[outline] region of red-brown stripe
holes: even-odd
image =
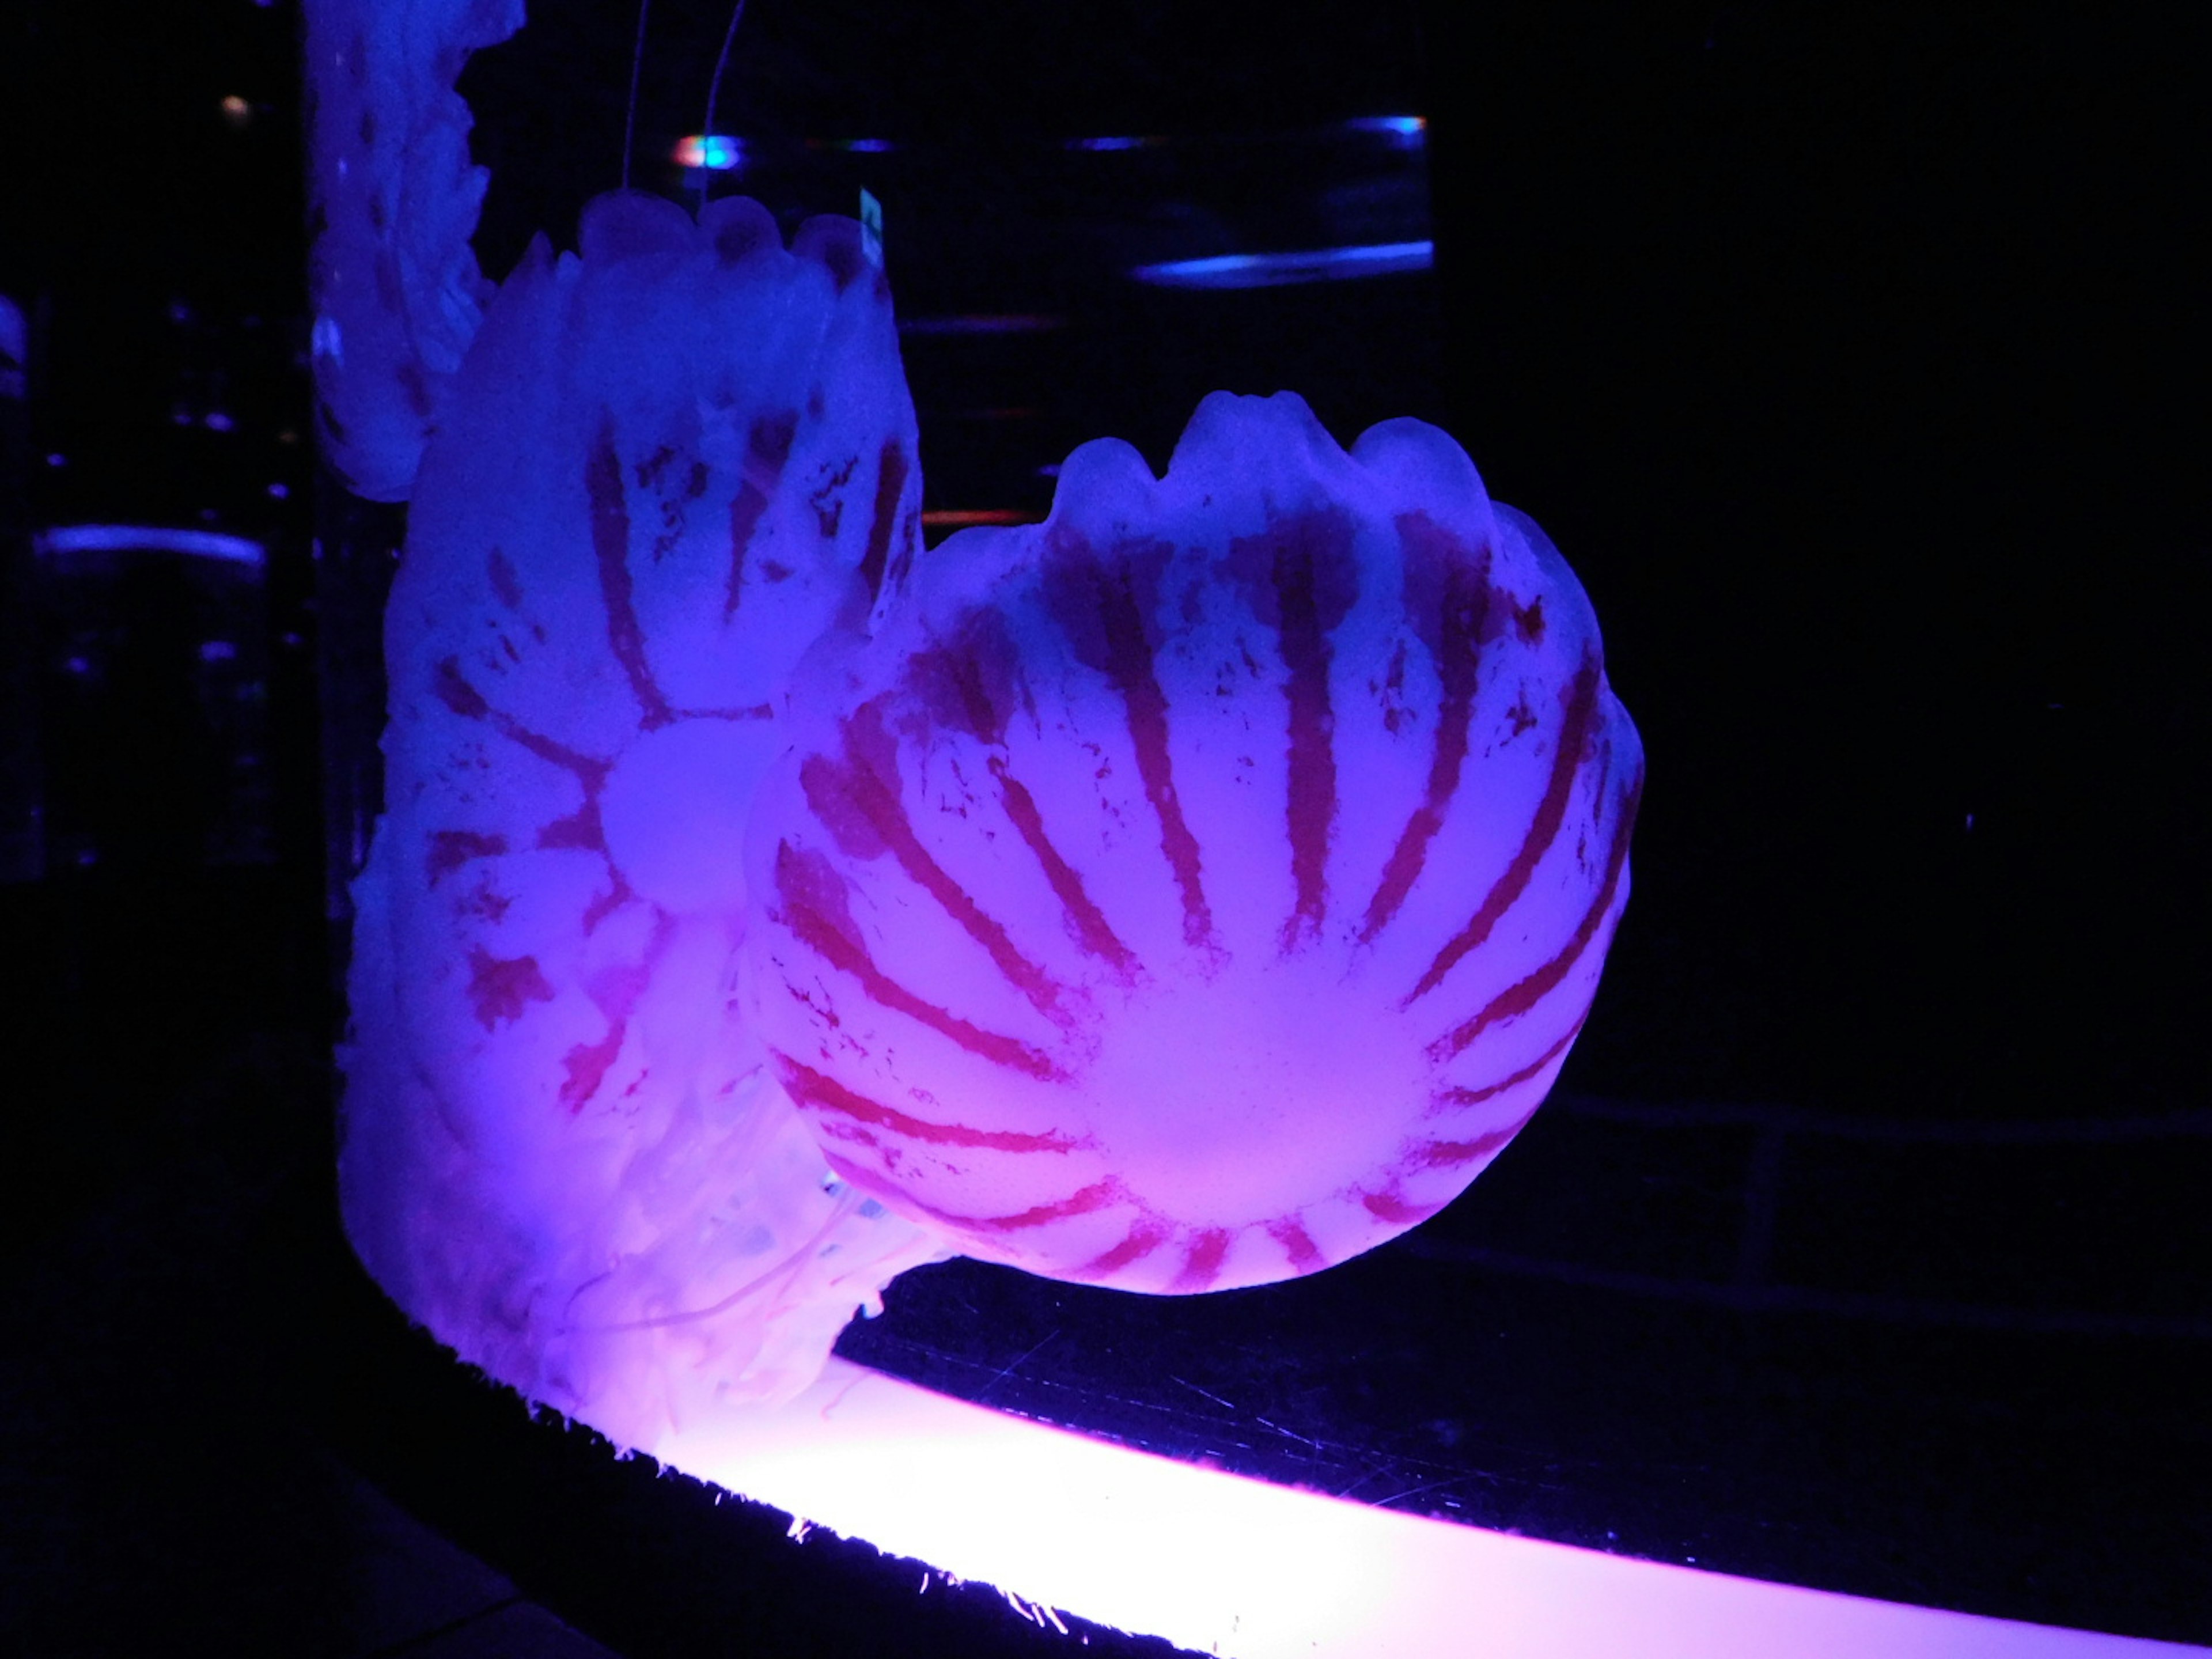
[[[965,1050],[994,1063],[1048,1082],[1064,1079],[1048,1055],[1015,1038],[981,1029],[892,980],[873,962],[850,916],[842,878],[821,854],[799,852],[784,842],[778,849],[775,876],[787,923],[799,940],[833,966],[855,978],[872,1000],[935,1030]]]
[[[1500,1080],[1476,1090],[1455,1086],[1439,1090],[1432,1098],[1431,1114],[1455,1110],[1486,1102],[1535,1077],[1560,1056],[1572,1043],[1587,1018],[1586,1009],[1561,1036],[1535,1059]]]
[[[597,796],[592,794],[576,811],[541,827],[535,845],[540,850],[577,848],[605,852],[605,845]]]
[[[1492,591],[1482,572],[1464,563],[1455,540],[1425,514],[1409,514],[1399,517],[1398,528],[1411,564],[1418,546],[1443,576],[1432,659],[1441,684],[1439,710],[1429,776],[1422,804],[1413,811],[1387,865],[1363,922],[1360,939],[1370,943],[1394,919],[1423,871],[1428,846],[1439,828],[1460,781],[1469,744],[1470,723],[1479,676],[1479,645]]]
[[[725,619],[735,613],[741,602],[745,562],[751,538],[778,486],[794,441],[798,422],[797,410],[781,410],[757,416],[750,428],[746,454],[740,469],[740,481],[730,509],[730,565],[725,607]]]
[[[973,1216],[945,1210],[915,1199],[909,1192],[896,1193],[900,1206],[949,1228],[980,1234],[1001,1234],[1023,1231],[1094,1212],[1127,1197],[1119,1182],[1110,1178],[1083,1188],[1066,1198],[1006,1216]],[[843,1170],[835,1157],[829,1158],[834,1167]],[[873,1181],[854,1182],[873,1188]]]
[[[674,923],[664,915],[658,921],[641,960],[623,963],[593,975],[586,991],[608,1021],[608,1030],[599,1043],[574,1045],[564,1060],[567,1074],[559,1098],[576,1113],[592,1100],[620,1052],[629,1018],[651,983],[652,964],[661,957],[674,933]]]
[[[856,1091],[836,1079],[777,1050],[778,1068],[786,1090],[799,1104],[839,1114],[855,1121],[891,1132],[916,1141],[1011,1153],[1066,1152],[1085,1146],[1085,1141],[1063,1134],[976,1129],[968,1126],[921,1118]]]
[[[1079,872],[1069,865],[1049,839],[1039,810],[1030,791],[1009,769],[1003,757],[994,756],[988,764],[1000,787],[1001,799],[1010,818],[1037,860],[1066,915],[1073,936],[1085,951],[1109,962],[1126,976],[1138,967],[1134,955],[1117,936],[1104,915],[1089,896]]]
[[[453,713],[462,719],[483,720],[490,711],[489,702],[462,673],[456,657],[448,656],[439,662],[434,671],[432,689],[434,696]]]
[[[1425,1219],[1443,1206],[1439,1204],[1409,1204],[1394,1192],[1375,1193],[1362,1191],[1358,1195],[1364,1206],[1379,1219],[1394,1225],[1410,1225]]]
[[[514,564],[502,550],[495,547],[489,552],[487,564],[489,579],[498,600],[509,610],[520,610],[523,600],[523,592]]]
[[[588,792],[596,790],[610,769],[609,763],[585,755],[529,728],[495,709],[489,719],[496,732],[546,761],[576,774]]]
[[[923,847],[913,826],[898,786],[896,743],[883,724],[880,705],[872,701],[844,722],[845,763],[836,770],[836,782],[908,877],[929,893],[946,915],[983,948],[1003,975],[1040,1012],[1052,1017],[1058,1012],[1061,989],[1044,969],[1019,952],[1005,929]],[[816,788],[829,780],[802,767],[802,781],[812,805]]]
[[[992,744],[1002,744],[1012,703],[1017,651],[1002,623],[990,611],[971,610],[961,622],[957,643],[917,649],[909,653],[902,671],[905,686],[927,708],[933,720]]]
[[[588,938],[605,918],[634,896],[619,872],[615,872],[612,884],[609,890],[594,896],[586,907],[581,917],[582,930]]]
[[[580,1113],[593,1097],[619,1054],[626,1032],[626,1020],[613,1020],[602,1041],[592,1044],[578,1043],[571,1048],[563,1060],[566,1075],[559,1091],[559,1099],[573,1114]]]
[[[1300,1222],[1294,1218],[1281,1218],[1267,1224],[1267,1231],[1285,1249],[1292,1267],[1300,1274],[1315,1271],[1328,1264],[1325,1257]]]
[[[609,644],[641,708],[641,727],[648,730],[665,725],[672,719],[671,710],[651,672],[635,608],[633,583],[629,567],[630,524],[621,464],[615,446],[611,419],[605,422],[585,471],[592,540],[606,611]]]
[[[1120,1182],[1110,1178],[1080,1189],[1068,1197],[1006,1216],[954,1218],[966,1226],[981,1231],[1006,1232],[1026,1230],[1097,1212],[1116,1201],[1122,1194]]]
[[[426,880],[434,887],[439,878],[471,859],[501,855],[508,849],[504,836],[461,830],[434,830],[426,860]]]
[[[1200,1292],[1210,1288],[1216,1281],[1233,1238],[1229,1230],[1205,1229],[1195,1235],[1189,1246],[1183,1266],[1166,1288],[1171,1292]]]
[[[432,693],[451,711],[462,718],[485,720],[498,734],[556,765],[576,774],[588,791],[598,787],[609,769],[608,763],[586,756],[524,726],[491,705],[462,673],[456,657],[447,657],[436,665],[432,681]]]
[[[496,958],[479,946],[472,948],[469,959],[470,978],[468,994],[476,1019],[489,1031],[502,1022],[512,1023],[521,1018],[530,1003],[552,1000],[556,994],[532,955],[512,958]]]
[[[1168,1238],[1170,1231],[1164,1224],[1148,1218],[1135,1222],[1123,1240],[1074,1272],[1078,1277],[1103,1277],[1113,1273],[1153,1252]]]
[[[1493,999],[1484,1009],[1428,1048],[1431,1059],[1440,1061],[1462,1053],[1489,1026],[1529,1011],[1561,982],[1594,936],[1611,903],[1626,859],[1641,788],[1640,777],[1624,794],[1609,852],[1605,876],[1598,892],[1566,945],[1547,963]]]
[[[1156,677],[1153,647],[1127,574],[1109,572],[1093,557],[1086,569],[1106,649],[1106,670],[1121,696],[1143,787],[1161,827],[1162,846],[1182,896],[1186,943],[1194,945],[1210,941],[1212,932],[1211,911],[1203,890],[1200,849],[1182,814],[1171,772],[1166,699]]]
[[[1286,672],[1285,691],[1288,707],[1286,821],[1295,893],[1293,913],[1285,922],[1281,944],[1286,951],[1295,945],[1301,931],[1316,934],[1326,915],[1326,860],[1338,801],[1329,680],[1331,650],[1316,595],[1316,559],[1335,550],[1326,544],[1332,531],[1348,537],[1348,529],[1322,514],[1301,514],[1278,527],[1272,574],[1277,603],[1276,633]]]
[[[1537,866],[1558,834],[1571,799],[1575,776],[1582,765],[1599,706],[1601,674],[1595,656],[1586,657],[1570,690],[1567,710],[1558,738],[1549,780],[1523,842],[1467,927],[1443,948],[1401,1006],[1405,1008],[1435,988],[1465,956],[1480,946],[1525,890]]]
[[[893,538],[896,530],[900,501],[908,471],[908,457],[896,439],[884,442],[880,455],[875,497],[870,530],[859,572],[872,601],[877,597],[884,580]]]
[[[1515,1137],[1534,1115],[1534,1108],[1511,1124],[1462,1141],[1429,1141],[1413,1149],[1408,1161],[1416,1168],[1427,1169],[1450,1167],[1473,1161],[1498,1152]]]

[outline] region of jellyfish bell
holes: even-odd
[[[767,774],[750,822],[746,1006],[781,1079],[842,1176],[970,1254],[1053,1276],[1151,1291],[1197,1291],[1276,1281],[1341,1261],[1405,1231],[1464,1189],[1541,1103],[1581,1025],[1628,890],[1627,845],[1643,770],[1637,732],[1606,683],[1596,622],[1573,574],[1531,521],[1490,501],[1471,463],[1446,434],[1413,420],[1374,427],[1346,454],[1289,393],[1262,400],[1217,394],[1203,402],[1160,479],[1125,444],[1094,442],[1070,456],[1043,526],[962,532],[936,550],[872,635],[833,634],[805,669],[791,751]]]
[[[471,245],[489,173],[469,157],[470,110],[455,85],[471,53],[506,40],[524,26],[524,0],[311,0],[306,8],[304,54],[308,82],[312,205],[315,239],[309,264],[319,452],[357,495],[385,501],[405,501],[446,392],[474,336],[493,285],[481,275]]]
[[[497,294],[446,392],[414,482],[407,544],[387,607],[386,810],[358,888],[341,1184],[348,1232],[370,1272],[412,1316],[491,1374],[635,1445],[702,1400],[776,1398],[811,1382],[838,1328],[899,1269],[944,1254],[942,1241],[836,1182],[732,1002],[748,909],[740,842],[757,779],[785,744],[790,672],[805,646],[833,624],[858,629],[913,556],[920,522],[915,426],[887,293],[851,221],[811,221],[788,247],[764,209],[732,198],[693,216],[666,201],[617,192],[586,207],[574,255],[537,245]]]
[[[346,1230],[365,1266],[406,1312],[493,1376],[637,1447],[724,1407],[787,1400],[817,1377],[841,1326],[901,1270],[961,1251],[1049,1274],[1157,1292],[1230,1288],[1316,1270],[1412,1225],[1469,1182],[1540,1102],[1577,1030],[1627,890],[1626,846],[1642,762],[1579,586],[1533,524],[1492,503],[1458,447],[1419,422],[1385,422],[1343,452],[1296,398],[1207,399],[1159,479],[1127,445],[1089,444],[1068,459],[1046,526],[966,534],[920,559],[916,434],[884,277],[851,221],[816,219],[788,246],[764,209],[736,198],[685,210],[623,191],[587,205],[574,255],[538,243],[495,292],[467,252],[483,176],[466,164],[459,61],[520,24],[517,6],[424,0],[383,11],[319,0],[309,20],[321,200],[316,352],[327,453],[360,493],[410,501],[408,542],[386,615],[387,807],[358,884],[340,1176]]]

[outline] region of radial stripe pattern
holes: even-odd
[[[747,1006],[785,1083],[843,1177],[977,1254],[1050,1274],[1155,1291],[1195,1292],[1278,1279],[1340,1261],[1430,1215],[1473,1180],[1540,1103],[1582,1024],[1623,905],[1643,757],[1634,728],[1607,684],[1596,623],[1573,575],[1533,523],[1490,501],[1466,456],[1438,430],[1409,420],[1372,428],[1346,454],[1297,398],[1213,397],[1200,406],[1163,479],[1123,444],[1087,444],[1068,459],[1046,525],[963,532],[919,563],[899,609],[818,647],[793,749],[764,780],[748,838]]]
[[[542,242],[496,295],[424,459],[386,624],[392,717],[386,738],[388,806],[358,898],[343,1182],[350,1237],[383,1285],[471,1362],[635,1443],[650,1443],[683,1386],[761,1396],[811,1381],[836,1330],[898,1269],[942,1253],[936,1237],[824,1184],[821,1152],[736,1011],[737,946],[746,923],[742,831],[758,775],[785,743],[780,708],[805,646],[836,622],[864,618],[880,581],[910,562],[919,522],[914,428],[881,276],[859,257],[857,225],[816,221],[790,249],[757,204],[717,202],[699,222],[664,201],[614,196],[586,208],[580,254],[553,258]],[[885,1136],[914,1129],[896,1115],[854,1124]]]

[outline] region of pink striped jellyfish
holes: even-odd
[[[1062,1278],[1160,1293],[1273,1282],[1339,1262],[1411,1227],[1464,1189],[1537,1109],[1583,1023],[1628,890],[1627,849],[1643,771],[1638,736],[1606,682],[1596,621],[1572,573],[1532,521],[1490,501],[1464,453],[1432,426],[1393,420],[1342,451],[1296,396],[1204,401],[1160,479],[1122,442],[1087,443],[1069,457],[1043,526],[963,532],[917,564],[910,589],[872,637],[833,635],[803,669],[793,750],[763,781],[749,836],[748,1005],[779,1076],[842,1177],[970,1255]]]
[[[498,293],[451,385],[415,482],[407,544],[388,607],[387,811],[359,884],[341,1188],[349,1235],[369,1270],[408,1313],[491,1374],[636,1446],[704,1402],[787,1395],[814,1377],[839,1328],[898,1270],[945,1253],[940,1238],[836,1182],[734,1004],[748,903],[740,842],[757,778],[786,744],[787,683],[801,650],[833,624],[858,628],[919,544],[915,432],[886,287],[851,220],[810,221],[790,249],[757,203],[724,199],[699,216],[647,196],[611,195],[585,210],[579,255],[552,256],[542,239]]]

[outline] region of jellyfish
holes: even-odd
[[[319,444],[323,457],[358,495],[383,501],[405,501],[444,394],[477,331],[492,285],[481,274],[471,246],[489,174],[469,159],[470,110],[454,86],[471,53],[510,37],[524,25],[524,0],[315,0],[306,12],[314,243],[310,268]]]
[[[1059,1278],[1166,1294],[1247,1287],[1319,1270],[1402,1233],[1463,1190],[1531,1117],[1581,1029],[1629,890],[1628,846],[1644,770],[1638,733],[1607,683],[1596,620],[1569,567],[1530,520],[1492,501],[1460,447],[1425,422],[1386,421],[1341,450],[1298,398],[1215,395],[1200,404],[1160,478],[1123,442],[1089,442],[1068,457],[1042,526],[965,531],[936,549],[872,634],[834,630],[800,667],[790,750],[763,777],[748,835],[744,1012],[837,1175],[968,1255]]]
[[[920,539],[915,429],[886,286],[850,219],[811,220],[790,245],[757,203],[729,198],[692,215],[658,198],[616,192],[586,207],[577,253],[555,256],[542,238],[499,289],[450,385],[412,486],[408,538],[386,613],[386,811],[358,884],[340,1183],[347,1231],[367,1268],[410,1316],[489,1374],[635,1446],[718,1401],[781,1398],[813,1379],[838,1329],[898,1270],[945,1254],[943,1238],[835,1178],[738,1009],[738,945],[750,924],[741,839],[757,777],[787,744],[792,668],[825,631],[864,631],[879,596],[896,590]]]
[[[1430,1215],[1473,1180],[1541,1103],[1582,1024],[1623,904],[1642,757],[1576,579],[1532,522],[1492,501],[1459,447],[1420,422],[1386,422],[1345,453],[1297,397],[1207,398],[1160,478],[1126,444],[1100,441],[1070,456],[1045,525],[963,534],[921,556],[916,434],[884,277],[851,220],[811,220],[788,245],[764,208],[739,198],[684,209],[625,189],[587,204],[573,255],[537,241],[502,285],[484,280],[468,246],[484,188],[454,82],[468,54],[521,27],[520,0],[314,0],[307,19],[317,187],[315,359],[323,453],[359,495],[409,503],[408,538],[387,609],[386,810],[356,885],[339,1178],[347,1236],[386,1292],[467,1362],[629,1446],[651,1447],[715,1411],[788,1401],[820,1375],[839,1330],[901,1271],[957,1253],[1125,1290],[1177,1293],[1256,1285],[1342,1261]]]

